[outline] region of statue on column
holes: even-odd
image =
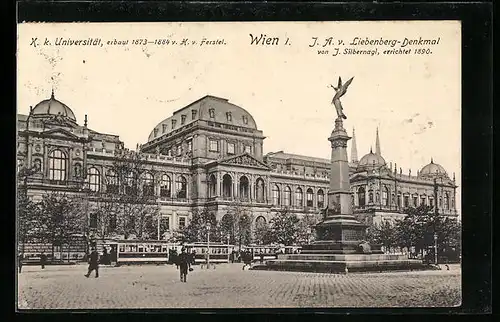
[[[342,81],[340,77],[339,78],[337,87],[330,85],[336,92],[334,97],[331,103],[335,106],[337,114],[339,119],[347,119],[346,115],[343,112],[343,108],[340,99],[346,92],[348,87],[351,83],[354,77],[350,78],[345,84],[342,84]]]

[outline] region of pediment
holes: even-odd
[[[258,160],[252,156],[246,153],[244,154],[235,156],[225,159],[219,161],[218,164],[231,165],[245,166],[250,167],[257,168],[265,170],[270,170],[270,168],[264,163]]]
[[[350,177],[350,181],[353,182],[359,180],[365,180],[367,176],[365,173],[357,173],[355,174],[354,174]]]
[[[50,129],[43,132],[44,135],[49,135],[53,137],[63,138],[70,139],[74,139],[78,138],[78,136],[71,132],[65,129],[59,128],[55,129]]]

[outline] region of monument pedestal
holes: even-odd
[[[254,269],[289,270],[325,272],[370,271],[421,269],[425,267],[421,261],[408,259],[406,255],[393,255],[383,254],[379,245],[370,245],[365,241],[366,225],[356,220],[352,213],[352,199],[350,190],[349,171],[347,156],[347,142],[350,138],[343,127],[342,119],[338,118],[335,122],[335,127],[329,139],[332,149],[330,175],[330,183],[328,195],[328,206],[325,219],[316,226],[317,241],[302,246],[301,254],[291,254],[283,255],[275,260],[268,260],[265,265],[258,265]]]

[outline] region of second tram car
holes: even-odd
[[[280,252],[281,248],[280,246],[272,245],[249,245],[251,246],[247,246],[243,247],[243,251],[249,251],[252,255],[253,261],[260,261],[260,255],[263,254],[263,260],[277,259]]]
[[[177,246],[165,241],[117,241],[117,265],[126,264],[140,264],[147,263],[166,264],[168,261],[169,253],[169,249]]]
[[[230,245],[221,243],[209,243],[207,246],[207,242],[196,242],[194,243],[184,244],[184,247],[186,247],[186,252],[191,253],[195,252],[195,264],[203,264],[207,262],[207,252],[209,255],[209,259],[210,263],[228,263],[230,259],[230,254],[234,249],[234,245]]]

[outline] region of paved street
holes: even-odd
[[[349,274],[335,274],[241,270],[242,264],[222,264],[215,269],[207,270],[195,265],[195,270],[189,274],[187,283],[180,283],[179,272],[174,266],[127,266],[116,268],[102,266],[99,278],[87,278],[83,276],[86,271],[86,265],[62,266],[47,266],[44,271],[37,266],[24,266],[18,280],[19,308],[44,309],[148,308],[187,308],[322,307],[451,306],[459,306],[461,294],[460,266],[451,266],[450,270],[432,271]]]

